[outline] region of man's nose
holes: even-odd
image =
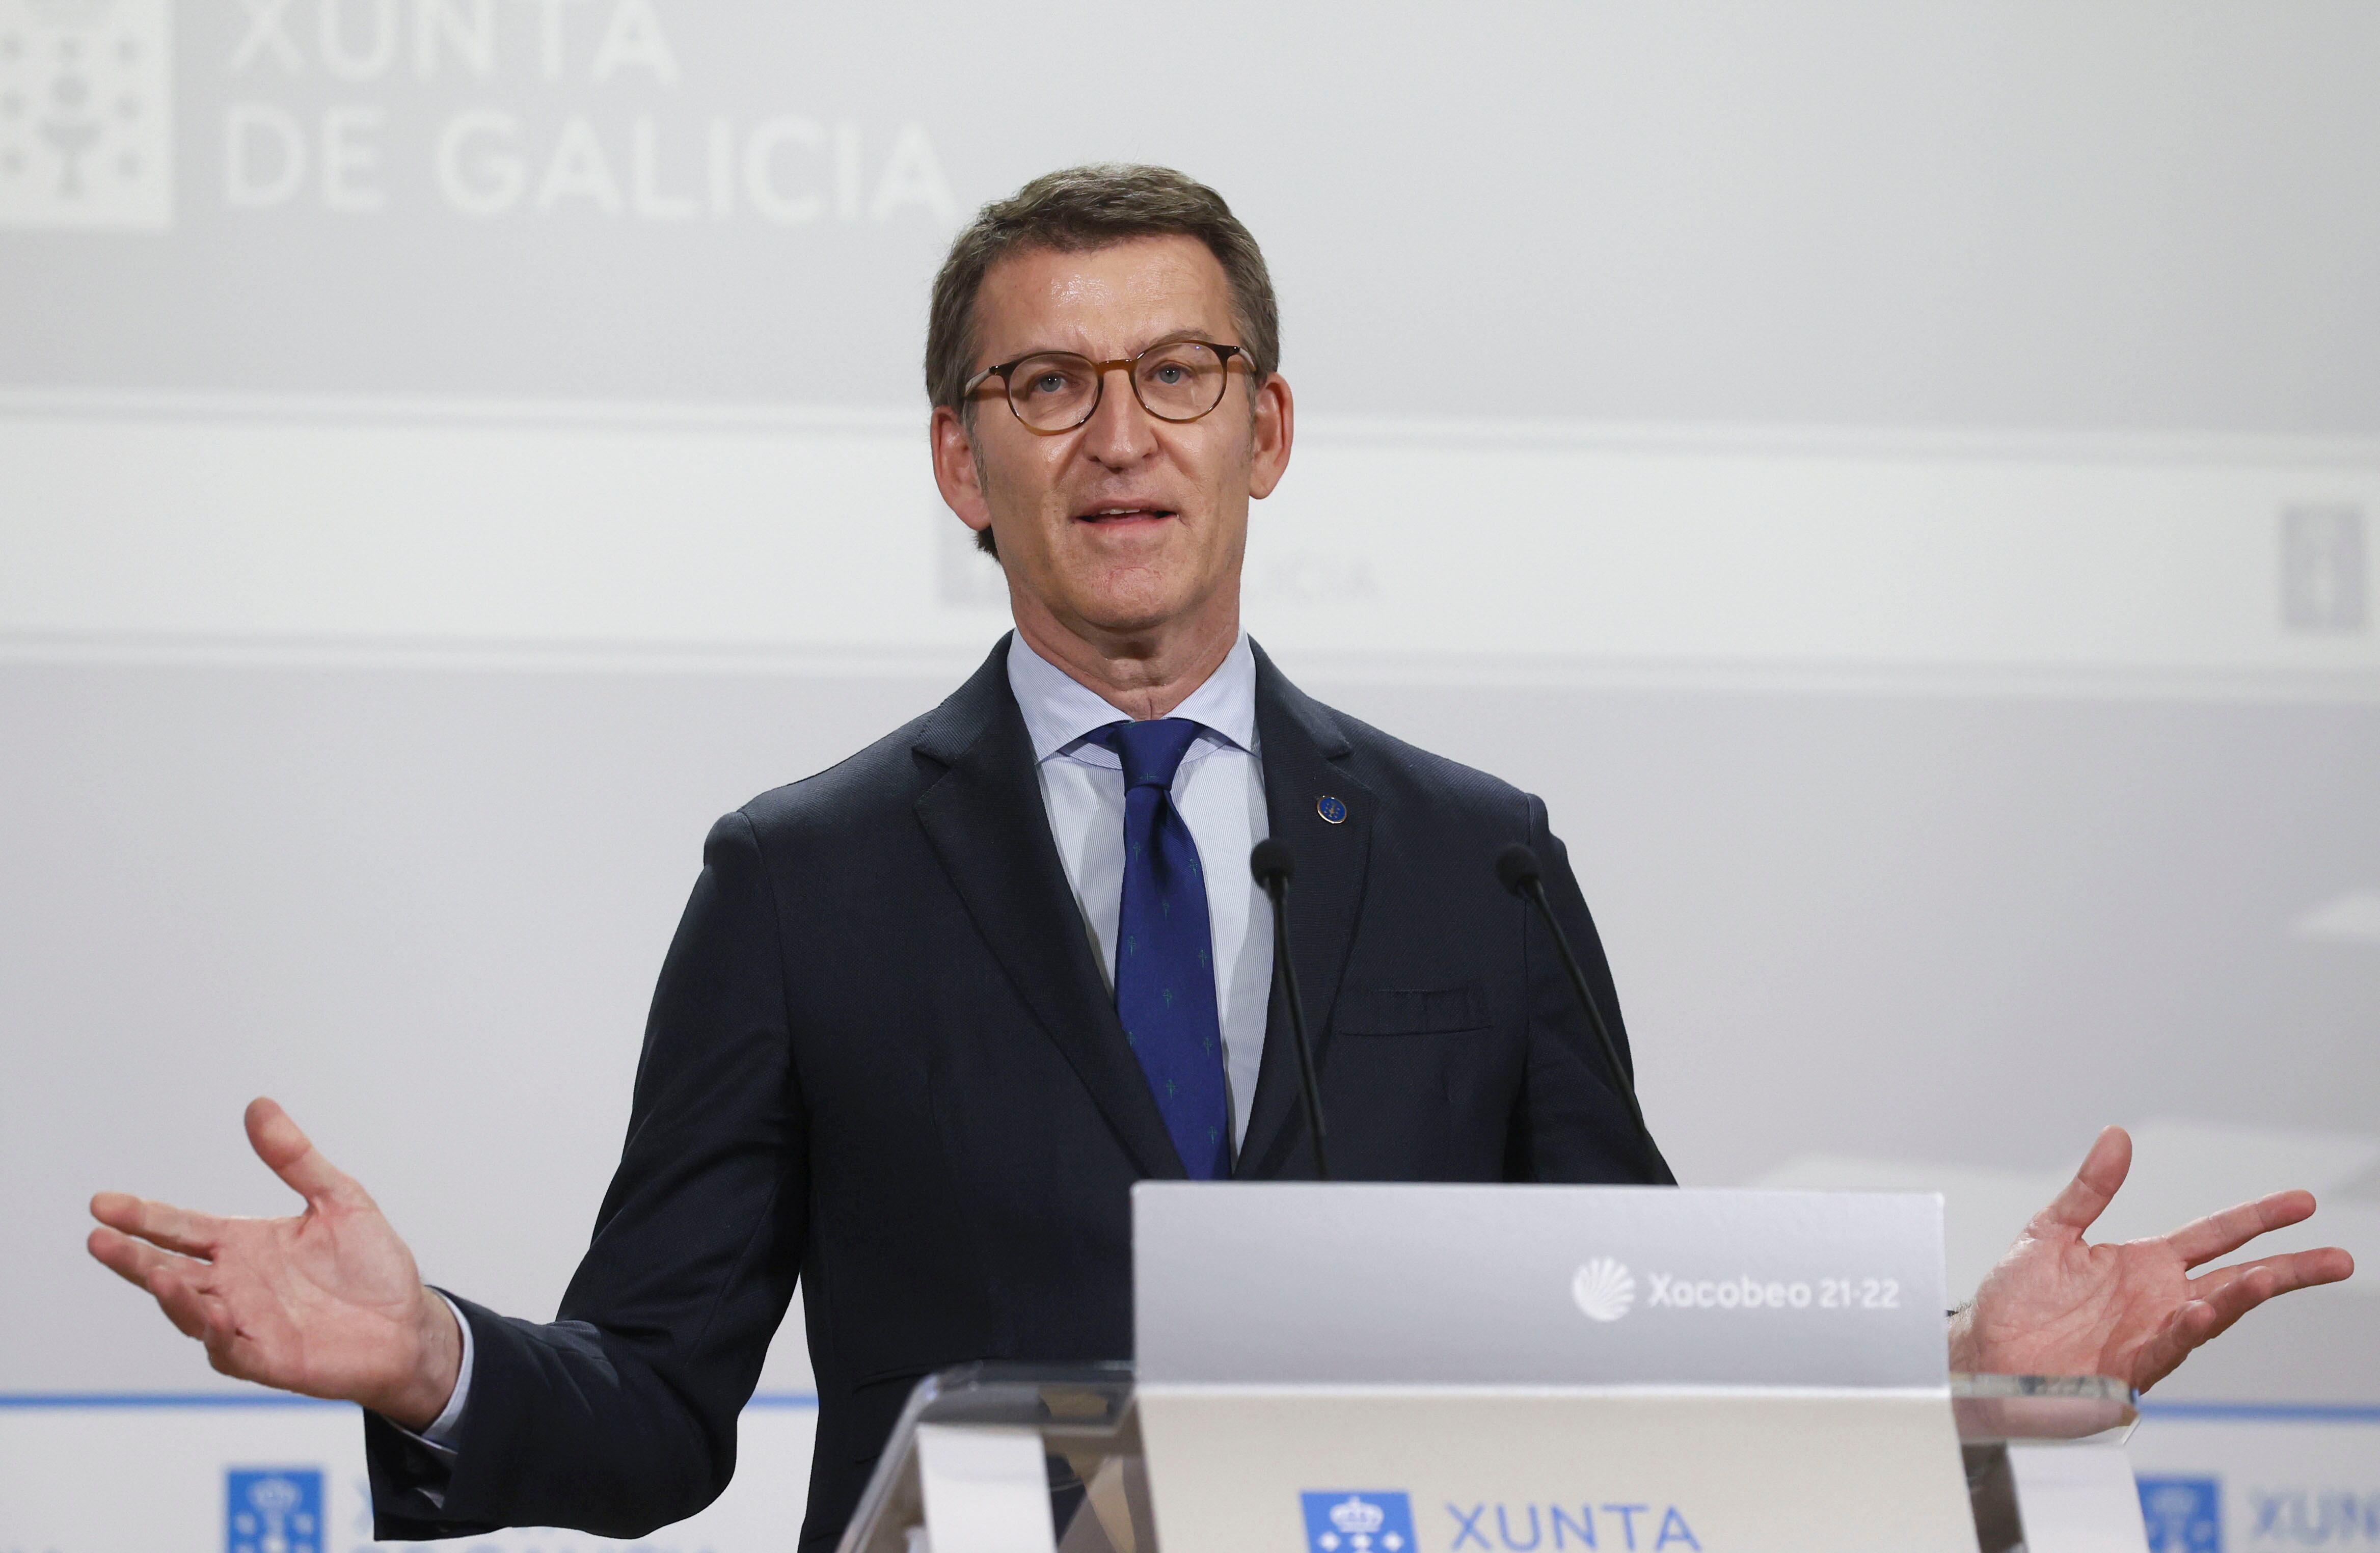
[[[1118,365],[1102,374],[1102,391],[1091,419],[1085,424],[1086,452],[1094,459],[1113,468],[1138,463],[1155,448],[1155,439],[1152,419],[1132,389],[1129,366]]]

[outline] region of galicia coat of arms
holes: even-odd
[[[169,225],[172,207],[171,16],[168,0],[0,0],[0,227],[158,229]]]
[[[2142,1476],[2136,1480],[2150,1553],[2223,1553],[2223,1524],[2220,1481],[2213,1477]]]
[[[232,1469],[225,1474],[225,1553],[322,1553],[325,1539],[322,1475],[319,1468]]]
[[[1414,1531],[1408,1494],[1399,1491],[1309,1491],[1301,1495],[1309,1553],[1412,1553]]]

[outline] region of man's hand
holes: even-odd
[[[2214,1214],[2159,1237],[2119,1244],[2086,1244],[2082,1237],[2124,1182],[2131,1163],[2131,1140],[2120,1127],[2103,1131],[2070,1183],[2027,1227],[1951,1326],[1950,1358],[1953,1370],[2016,1374],[2102,1374],[2145,1390],[2176,1368],[2189,1353],[2267,1299],[2292,1290],[2345,1280],[2353,1272],[2353,1259],[2343,1248],[2330,1247],[2267,1257],[2191,1275],[2189,1270],[2236,1250],[2261,1234],[2305,1220],[2314,1212],[2314,1198],[2305,1191],[2282,1192]]]
[[[303,1213],[285,1219],[219,1218],[117,1193],[101,1193],[90,1206],[102,1225],[87,1241],[92,1256],[151,1294],[179,1330],[202,1341],[216,1371],[285,1390],[355,1401],[416,1431],[434,1421],[451,1395],[460,1370],[461,1337],[450,1307],[421,1283],[413,1257],[360,1184],[328,1162],[276,1103],[260,1097],[245,1111],[247,1132],[256,1154],[307,1201]]]

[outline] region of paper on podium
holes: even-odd
[[[1030,1428],[972,1427],[929,1424],[917,1428],[919,1479],[927,1522],[932,1532],[932,1553],[1056,1553],[1045,1458],[1040,1434]]]
[[[2027,1553],[2148,1553],[2145,1527],[2131,1462],[2119,1446],[2011,1445],[2007,1453],[2021,1505]]]

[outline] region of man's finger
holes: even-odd
[[[148,1240],[169,1250],[198,1257],[211,1257],[223,1232],[223,1222],[218,1217],[120,1193],[100,1193],[91,1200],[91,1216],[118,1231]]]
[[[200,1283],[198,1277],[204,1272],[203,1265],[182,1261],[179,1267],[169,1264],[154,1269],[148,1285],[157,1303],[176,1327],[187,1336],[212,1343],[220,1322],[216,1319],[219,1304]]]
[[[2131,1376],[2123,1377],[2136,1390],[2146,1391],[2176,1368],[2193,1349],[2213,1334],[2218,1318],[2213,1308],[2203,1300],[2185,1301],[2168,1319],[2164,1327],[2132,1356]]]
[[[177,1259],[110,1227],[93,1229],[87,1240],[87,1249],[94,1258],[125,1280],[152,1293],[152,1275]]]
[[[203,1337],[212,1324],[211,1297],[203,1292],[200,1280],[209,1271],[206,1264],[165,1253],[113,1229],[103,1227],[92,1231],[86,1243],[91,1254],[111,1270],[152,1295],[164,1313],[186,1336]]]
[[[2215,1318],[2196,1338],[2193,1346],[2204,1342],[2230,1329],[2242,1316],[2286,1289],[2281,1273],[2271,1263],[2257,1263],[2239,1268],[2235,1277],[2203,1293],[2199,1284],[2193,1283],[2193,1294],[2215,1312]]]
[[[2304,1288],[2341,1281],[2353,1275],[2354,1257],[2341,1247],[2323,1247],[2214,1269],[2191,1281],[2193,1297],[2218,1303],[2228,1291],[2252,1274],[2262,1273],[2270,1279],[2260,1300]]]
[[[2131,1143],[2128,1134],[2119,1126],[2109,1125],[2099,1134],[2072,1179],[2054,1200],[2034,1216],[2032,1230],[2046,1238],[2081,1235],[2099,1217],[2126,1178],[2131,1161]]]
[[[2165,1235],[2166,1244],[2181,1257],[2184,1267],[2193,1267],[2238,1249],[2261,1234],[2304,1220],[2313,1213],[2316,1202],[2311,1194],[2301,1190],[2277,1193],[2209,1215]]]
[[[359,1185],[328,1160],[277,1103],[261,1096],[247,1108],[244,1122],[254,1151],[288,1185],[312,1205],[355,1206],[368,1199]]]
[[[2342,1248],[2325,1247],[2212,1270],[2191,1281],[2192,1295],[2168,1319],[2164,1329],[2134,1353],[2131,1384],[2144,1391],[2171,1372],[2197,1347],[2223,1333],[2255,1307],[2278,1295],[2298,1289],[2341,1280],[2353,1273],[2353,1258]]]

